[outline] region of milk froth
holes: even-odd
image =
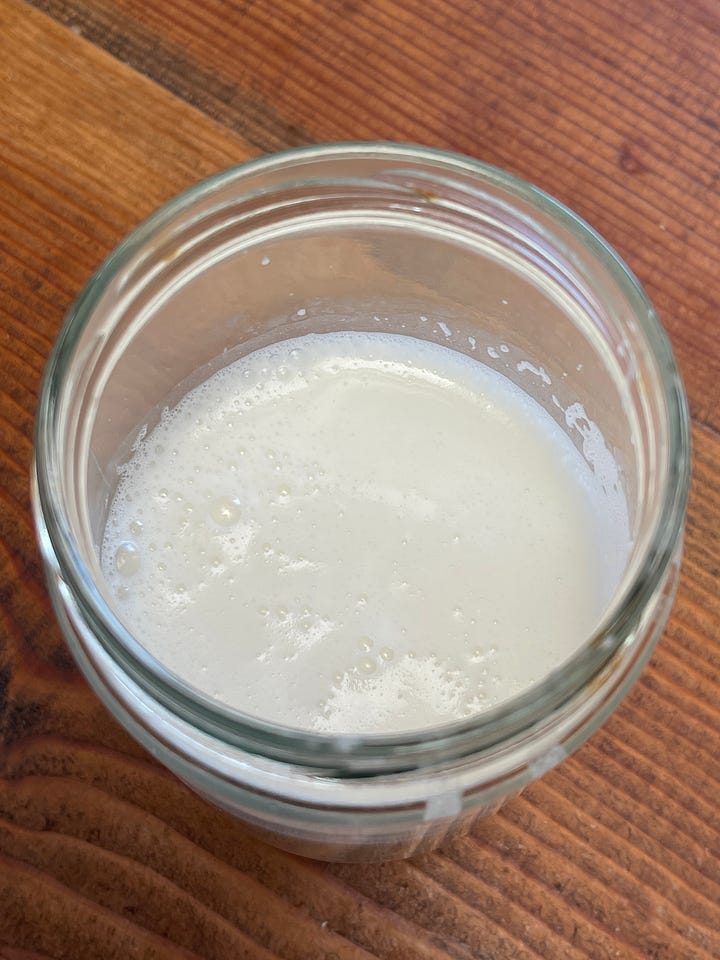
[[[525,690],[570,656],[595,628],[622,574],[629,547],[627,512],[621,492],[606,488],[559,424],[536,402],[493,368],[441,345],[399,335],[343,332],[311,335],[269,346],[229,364],[188,394],[139,442],[125,467],[108,518],[102,550],[103,569],[120,616],[149,652],[175,673],[213,697],[244,712],[290,726],[324,732],[367,733],[417,729],[472,715]]]

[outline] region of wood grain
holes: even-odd
[[[126,0],[38,2],[50,17],[17,0],[0,0],[0,785],[0,956],[12,960],[61,957],[161,957],[438,960],[442,958],[696,960],[720,957],[720,479],[718,301],[715,260],[720,234],[717,155],[720,109],[717,101],[719,13],[711,3],[527,2],[383,2]],[[68,305],[106,253],[150,210],[196,179],[258,151],[321,139],[364,137],[418,140],[474,154],[536,181],[586,215],[629,259],[661,309],[685,373],[694,417],[694,471],[683,578],[666,636],[626,703],[577,754],[466,836],[411,862],[361,867],[319,865],[261,845],[238,823],[208,806],[157,765],[111,720],[78,675],[66,652],[46,596],[29,511],[28,481],[34,410],[44,361]]]
[[[713,271],[720,226],[717,154],[720,142],[717,88],[720,77],[719,9],[695,0],[575,2],[571,0],[483,0],[440,0],[431,4],[408,0],[286,0],[282,3],[170,0],[36,0],[41,7],[238,132],[263,151],[318,140],[386,139],[419,142],[464,152],[507,169],[539,185],[568,204],[608,237],[645,284],[676,344],[687,379],[693,412],[700,422],[720,428],[720,354],[709,318],[717,314],[720,304]]]

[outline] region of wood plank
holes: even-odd
[[[4,94],[0,99],[0,212],[0,318],[2,366],[0,385],[0,428],[2,439],[0,462],[0,568],[3,629],[20,641],[26,659],[37,653],[45,660],[69,663],[60,643],[45,593],[31,524],[27,478],[31,455],[34,408],[45,358],[67,308],[99,263],[131,228],[161,203],[200,178],[247,158],[252,152],[248,144],[101,51],[21,3],[6,2],[0,6],[0,61],[3,65]]]
[[[177,0],[35,0],[40,7],[266,150],[320,140],[399,139],[458,150],[505,168],[543,187],[585,217],[616,247],[647,288],[673,338],[687,382],[693,413],[700,422],[720,429],[720,352],[710,319],[720,314],[715,252],[720,244],[720,197],[716,159],[720,143],[718,15],[710,5],[697,3],[546,0],[443,1],[430,4],[417,0],[285,0],[281,3]]]
[[[418,8],[379,2],[338,6],[245,4],[222,30],[215,0],[196,5],[74,3],[54,10],[108,48],[166,84],[167,90],[18,0],[0,0],[0,71],[9,96],[0,96],[0,796],[0,957],[159,956],[426,960],[611,957],[706,960],[720,955],[720,683],[720,436],[715,429],[718,354],[701,322],[717,294],[703,243],[717,239],[708,154],[717,103],[692,51],[706,53],[705,68],[712,75],[713,10],[676,13],[660,2],[641,15],[604,1],[573,6],[545,0],[557,37],[525,7],[487,3],[483,20],[474,7],[441,3],[428,9],[428,26],[408,45]],[[102,257],[146,213],[190,182],[262,148],[345,131],[427,135],[421,138],[449,146],[482,145],[489,157],[576,194],[631,246],[636,240],[650,279],[672,307],[689,291],[690,308],[671,321],[700,421],[694,428],[695,466],[683,579],[669,628],[648,670],[612,720],[573,757],[472,832],[431,855],[403,864],[334,867],[311,863],[259,844],[238,822],[208,806],[145,755],[109,717],[74,670],[48,604],[30,519],[27,486],[34,410],[42,367],[66,307]],[[575,77],[582,67],[597,82],[598,98],[562,100],[563,67]],[[618,166],[617,125],[629,130],[636,103],[644,149],[629,146]],[[476,59],[462,72],[460,93],[450,83],[452,56],[476,43]],[[669,189],[676,211],[656,237],[651,208]],[[635,98],[604,130],[598,115],[625,95]],[[670,119],[656,143],[642,124],[657,123],[664,110]],[[184,77],[184,96],[218,118],[213,120],[171,93]],[[682,188],[692,199],[682,227],[677,204]],[[541,66],[548,91],[533,95],[532,79]],[[642,51],[668,54],[668,60],[644,61]],[[437,83],[423,105],[419,83]],[[293,76],[280,83],[283,56]],[[668,255],[662,233],[680,245]],[[339,90],[337,102],[325,103],[327,89]],[[215,81],[202,90],[210,62]],[[514,128],[526,108],[527,130]],[[313,36],[323,55],[309,56]],[[209,58],[213,29],[218,55]],[[628,74],[615,76],[624,56]]]

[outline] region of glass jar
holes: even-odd
[[[111,712],[148,750],[194,789],[288,850],[327,860],[364,860],[403,857],[435,846],[449,831],[464,829],[574,751],[615,709],[648,659],[666,621],[677,584],[689,475],[688,418],[683,388],[667,337],[638,283],[612,250],[570,211],[532,186],[468,158],[390,143],[316,146],[261,159],[221,174],[185,192],[146,221],[110,256],[72,307],[48,363],[38,411],[33,486],[35,516],[52,599],[69,646],[88,680]],[[152,427],[165,407],[232,358],[277,340],[338,329],[394,332],[437,341],[495,366],[545,407],[582,450],[589,429],[600,430],[617,463],[629,510],[633,547],[624,575],[597,633],[580,639],[571,659],[523,694],[473,718],[403,735],[332,736],[291,729],[242,714],[211,699],[156,661],[126,629],[109,602],[98,559],[104,524],[122,464],[140,427]]]

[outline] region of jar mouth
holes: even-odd
[[[472,755],[504,745],[519,737],[579,695],[601,675],[638,628],[644,609],[664,584],[681,540],[689,486],[689,422],[685,393],[669,340],[640,284],[619,257],[590,226],[554,198],[507,173],[466,157],[422,147],[389,143],[347,143],[300,148],[250,161],[215,176],[185,191],[146,220],[107,259],[70,310],[49,359],[41,390],[35,430],[34,509],[42,553],[50,576],[58,579],[80,609],[90,630],[122,670],[158,703],[207,735],[264,758],[305,766],[332,776],[365,776],[413,769]],[[570,233],[590,257],[601,264],[625,299],[637,334],[641,336],[654,365],[666,435],[665,475],[657,478],[661,493],[642,556],[611,602],[599,627],[566,662],[524,692],[472,717],[405,733],[332,735],[287,727],[242,712],[218,702],[168,670],[127,630],[97,587],[97,570],[87,561],[77,532],[82,523],[63,481],[63,447],[60,436],[66,408],[68,372],[77,363],[78,344],[105,290],[153,239],[180,218],[189,223],[202,220],[220,192],[231,188],[241,196],[249,179],[261,173],[271,184],[256,194],[266,204],[277,184],[301,191],[308,180],[294,175],[298,167],[316,166],[315,178],[323,178],[323,163],[344,160],[349,174],[336,180],[339,191],[349,182],[364,181],[361,164],[368,159],[425,166],[428,190],[418,201],[450,207],[459,200],[442,198],[442,183],[460,175],[481,189],[490,185],[501,189],[508,205],[518,202],[539,213],[555,227]],[[95,359],[86,349],[85,364]],[[402,167],[393,174],[402,182]]]

